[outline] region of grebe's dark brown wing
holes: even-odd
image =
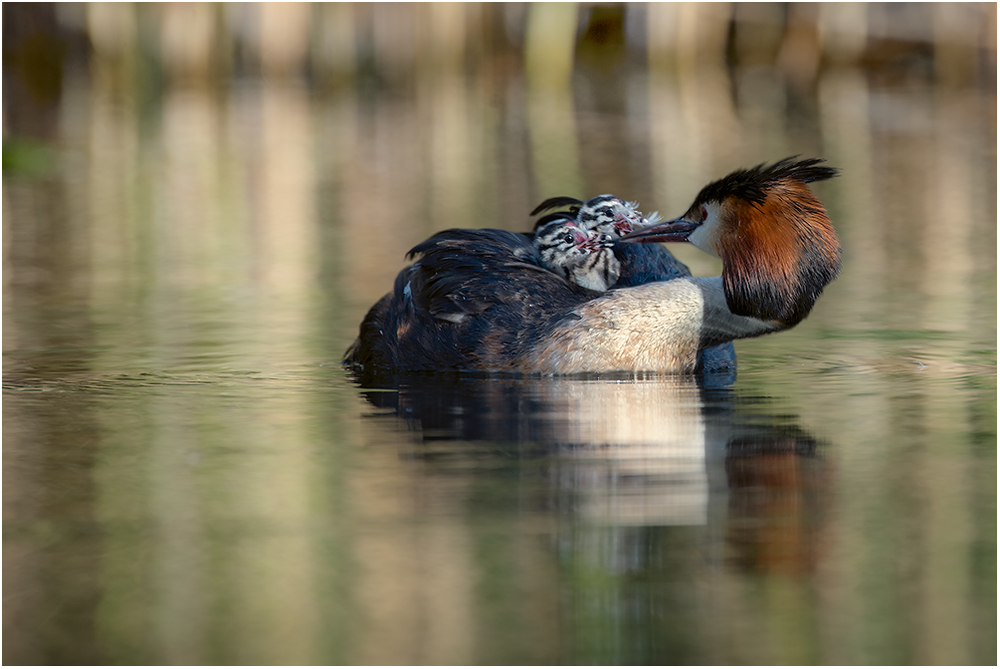
[[[600,294],[572,284],[535,264],[534,247],[527,236],[500,230],[448,230],[437,234],[410,251],[417,261],[398,275],[393,292],[373,307],[362,324],[360,336],[348,352],[346,363],[406,370],[502,369],[532,346],[580,304]]]
[[[418,371],[478,369],[502,370],[534,345],[580,305],[601,295],[568,282],[535,264],[534,247],[529,236],[498,230],[448,230],[435,235],[410,251],[419,260],[399,273],[393,291],[373,306],[361,324],[359,336],[346,355],[345,363],[372,370]],[[624,285],[632,285],[690,275],[686,267],[661,246],[620,244],[632,270]],[[699,355],[698,371],[733,370],[737,366],[731,342],[703,350]]]

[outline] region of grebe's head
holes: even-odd
[[[578,214],[578,223],[587,229],[617,238],[629,233],[638,228],[651,223],[637,210],[638,202],[626,202],[615,196],[607,194],[592,198],[581,205]],[[655,221],[658,215],[654,214],[650,217]]]
[[[824,287],[837,276],[840,266],[840,244],[824,207],[805,184],[837,176],[837,169],[819,165],[823,160],[787,158],[776,163],[736,171],[704,187],[686,213],[677,219],[643,229],[626,236],[626,241],[687,241],[723,260],[723,283],[729,308],[734,314],[781,322],[786,328],[796,324],[807,315]]]
[[[578,285],[598,291],[606,290],[617,281],[621,267],[616,259],[612,248],[614,240],[610,236],[585,229],[572,219],[560,214],[544,217],[549,220],[536,228],[534,241],[540,264],[547,269]]]
[[[564,276],[568,276],[567,269],[583,261],[588,255],[604,249],[610,249],[613,241],[609,236],[588,230],[580,226],[573,219],[560,215],[554,215],[536,229],[534,239],[535,246],[541,263],[548,269]]]
[[[636,202],[626,202],[613,195],[607,194],[592,198],[585,202],[565,196],[547,199],[534,209],[531,216],[546,210],[562,206],[569,206],[568,215],[573,216],[581,227],[587,230],[617,238],[629,233],[638,228],[657,221],[659,215],[655,213],[646,218],[638,211]]]

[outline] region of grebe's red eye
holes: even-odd
[[[707,219],[708,215],[708,212],[707,207],[703,205],[701,208],[701,222],[703,222]]]

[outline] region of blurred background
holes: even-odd
[[[996,3],[391,4],[3,3],[4,663],[731,663],[994,664],[996,652]],[[781,429],[779,456],[733,460],[731,434],[712,465],[709,403],[696,385],[637,386],[608,397],[604,387],[520,386],[512,397],[496,389],[399,391],[391,403],[361,393],[338,364],[366,310],[389,289],[411,246],[447,227],[531,228],[528,212],[545,197],[614,194],[671,217],[681,214],[704,184],[733,170],[793,155],[824,157],[843,175],[815,186],[844,243],[844,270],[805,322],[790,333],[739,343],[740,373],[726,390],[725,410]],[[578,463],[512,465],[508,444],[606,443],[606,432],[580,419],[581,407],[635,422],[634,407],[653,401],[698,409],[672,421],[650,415],[639,443],[667,430],[686,446],[666,470],[642,466],[658,480],[626,514],[602,481],[635,481],[635,468],[601,473]],[[497,429],[487,457],[454,416],[479,416],[498,394],[550,407],[533,437]],[[466,445],[442,454],[430,447],[421,392],[449,397],[447,429]],[[696,275],[718,274],[718,261],[674,245]],[[664,490],[686,501],[669,513],[654,510]]]

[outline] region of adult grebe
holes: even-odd
[[[430,370],[480,370],[551,374],[617,371],[688,373],[696,370],[699,350],[733,340],[791,328],[807,315],[824,287],[837,276],[840,264],[840,245],[823,206],[805,184],[834,176],[837,172],[815,160],[785,161],[737,171],[705,187],[683,217],[624,235],[618,246],[632,242],[687,241],[723,259],[723,276],[700,278],[686,276],[596,293],[525,261],[534,251],[527,236],[498,230],[450,230],[437,234],[409,252],[420,259],[397,276],[394,291],[376,304],[362,321],[358,340],[348,351],[345,362],[363,367],[407,371]]]

